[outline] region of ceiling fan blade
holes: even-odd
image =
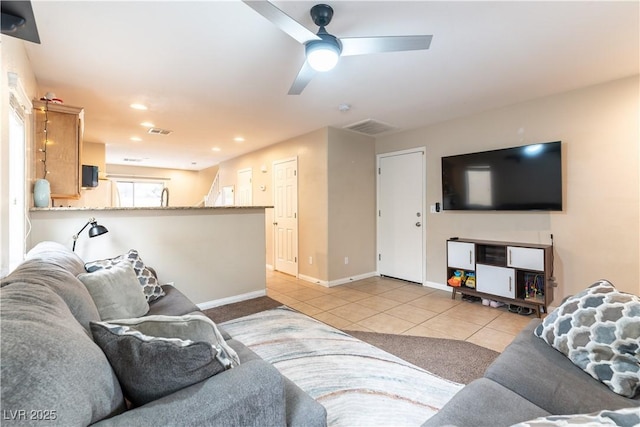
[[[305,61],[297,76],[288,93],[288,95],[299,95],[304,89],[315,75],[316,71],[310,66],[306,60]]]
[[[394,36],[372,37],[340,38],[343,47],[341,56],[349,56],[376,53],[399,51],[418,50],[429,49],[433,35],[421,35],[417,36]]]
[[[318,36],[286,14],[271,3],[267,1],[255,1],[243,0],[243,2],[270,21],[276,26],[293,38],[302,44],[312,40],[322,40]]]

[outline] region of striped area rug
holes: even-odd
[[[419,426],[438,411],[463,385],[441,378],[343,332],[285,307],[280,307],[226,322],[222,324],[229,333],[274,366],[327,409],[329,426]]]

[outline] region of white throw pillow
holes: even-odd
[[[92,273],[83,273],[78,275],[78,279],[85,285],[97,307],[101,320],[108,320],[120,318],[139,317],[145,315],[149,310],[149,306],[136,274],[131,264],[125,260],[109,268],[98,270]]]

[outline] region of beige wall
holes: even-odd
[[[104,143],[96,143],[85,141],[83,141],[82,154],[81,164],[85,165],[89,165],[98,166],[100,180],[106,177],[106,149]]]
[[[351,278],[375,274],[375,142],[373,138],[334,128],[324,128],[310,133],[222,163],[220,167],[221,186],[235,185],[237,170],[251,168],[253,172],[253,205],[273,205],[272,185],[272,167],[274,161],[295,157],[298,159],[298,210],[299,243],[298,260],[299,276],[307,280],[328,284],[347,281]],[[267,264],[273,266],[273,236],[271,223],[267,221]],[[266,165],[267,172],[260,171]],[[267,218],[273,213],[267,211]],[[258,190],[264,185],[265,191]],[[347,256],[349,264],[344,264]]]
[[[555,241],[555,275],[559,284],[555,294],[556,305],[565,296],[576,293],[600,278],[610,279],[620,290],[640,294],[640,249],[639,122],[640,118],[639,77],[633,77],[545,98],[378,139],[376,145],[377,154],[426,145],[427,189],[426,195],[428,205],[441,201],[440,160],[441,156],[540,142],[562,140],[563,162],[564,211],[550,213],[446,212],[427,215],[427,281],[445,284],[446,264],[445,241],[450,236],[549,244],[551,232]]]
[[[8,237],[9,229],[8,218],[9,196],[9,124],[8,120],[9,98],[8,72],[16,73],[29,99],[37,98],[37,83],[28,57],[24,48],[24,42],[16,38],[3,35],[0,35],[0,97],[1,101],[0,112],[1,117],[0,136],[1,140],[0,149],[0,248],[7,248],[9,243]],[[25,116],[25,123],[27,134],[27,158],[26,162],[28,179],[25,183],[25,190],[27,206],[32,205],[31,196],[33,183],[35,179],[33,168],[30,167],[33,154],[31,150],[32,131],[33,125],[32,116]],[[9,265],[9,252],[3,249],[0,253],[0,275],[8,273]]]
[[[98,166],[99,172],[99,179],[97,187],[89,188],[81,188],[80,193],[80,198],[76,200],[72,199],[54,199],[52,206],[77,207],[89,207],[93,208],[100,207],[110,207],[117,204],[117,195],[114,193],[115,189],[111,182],[106,181],[105,144],[83,141],[81,165],[89,165]]]
[[[328,252],[329,282],[356,276],[376,273],[375,251],[376,247],[376,215],[375,140],[370,137],[341,129],[329,128],[328,165],[328,205],[329,209],[328,218]],[[344,262],[348,257],[348,265]]]
[[[204,197],[208,192],[218,170],[217,166],[212,167],[198,171],[194,171],[121,165],[106,165],[106,144],[83,141],[82,164],[98,166],[100,180],[97,188],[81,189],[81,196],[79,200],[71,200],[63,199],[55,200],[54,206],[77,207],[105,207],[118,206],[117,202],[118,198],[114,183],[107,180],[109,174],[123,175],[133,178],[137,177],[166,179],[165,183],[170,195],[170,206],[195,206],[202,202]]]
[[[106,164],[107,175],[113,180],[120,179],[115,176],[123,176],[133,178],[146,178],[163,180],[166,186],[169,190],[169,206],[195,206],[201,203],[204,197],[208,192],[218,170],[216,166],[198,171],[145,167],[122,165]]]
[[[217,166],[199,171],[193,171],[173,169],[142,167],[122,165],[106,165],[106,172],[100,171],[100,178],[98,187],[81,189],[81,196],[79,200],[63,199],[56,199],[53,206],[60,207],[87,207],[91,208],[108,207],[118,207],[118,198],[115,180],[122,179],[155,179],[163,181],[169,190],[169,206],[173,207],[180,206],[196,206],[200,204],[209,190],[217,171]],[[99,165],[99,146],[105,144],[95,143],[85,143],[84,147],[90,147],[90,157],[83,154],[84,164]],[[95,163],[86,163],[93,160]]]
[[[264,261],[264,210],[256,208],[242,209],[118,209],[82,210],[72,209],[31,212],[32,227],[29,248],[41,241],[55,241],[72,248],[72,238],[90,217],[95,217],[98,223],[108,228],[108,233],[92,239],[88,237],[88,231],[84,230],[77,242],[76,253],[86,261],[109,258],[125,253],[130,249],[137,249],[143,261],[155,269],[162,284],[172,282],[196,304],[202,304],[204,308],[258,296],[265,294],[266,280]]]
[[[273,206],[272,179],[273,161],[298,158],[298,184],[299,274],[324,281],[328,281],[328,239],[327,235],[328,223],[327,191],[328,187],[327,168],[327,129],[321,129],[221,163],[219,169],[221,187],[236,184],[237,170],[251,168],[253,181],[253,206]],[[268,253],[272,254],[273,246],[272,232],[267,235],[272,238],[266,242]],[[313,257],[313,265],[301,260],[308,260],[309,256]],[[266,166],[267,173],[261,172],[262,166]],[[265,191],[259,191],[261,185],[265,185]],[[267,258],[267,264],[274,259],[271,255],[271,259]]]

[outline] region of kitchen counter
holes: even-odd
[[[266,207],[262,206],[217,207],[77,208],[31,208],[29,214],[32,227],[28,244],[29,248],[41,241],[56,241],[72,249],[74,241],[73,236],[79,234],[75,251],[84,261],[112,258],[133,249],[137,249],[145,263],[155,268],[162,283],[172,283],[203,309],[264,295],[266,291]],[[87,230],[79,231],[90,218],[108,229],[107,233],[90,239]]]
[[[223,210],[231,210],[238,211],[242,210],[261,209],[273,208],[273,206],[227,206],[205,207],[181,206],[170,206],[168,207],[105,207],[101,208],[81,207],[59,207],[37,208],[30,208],[30,212],[42,212],[51,211],[55,212],[78,211],[146,211],[153,210],[157,211],[180,210],[208,211]]]

